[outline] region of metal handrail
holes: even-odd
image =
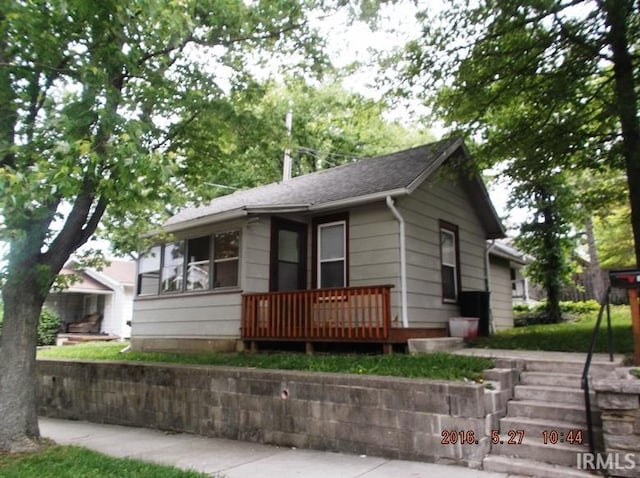
[[[581,384],[584,391],[586,418],[589,443],[589,450],[591,454],[595,454],[594,435],[591,408],[591,402],[589,392],[589,381],[588,376],[593,356],[594,350],[602,319],[603,313],[606,307],[607,315],[608,343],[608,349],[610,361],[613,362],[613,340],[611,324],[610,309],[610,295],[611,287],[607,287],[606,295],[602,303],[592,335],[587,357],[583,371]]]

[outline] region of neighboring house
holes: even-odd
[[[110,260],[110,265],[105,267],[100,271],[88,268],[80,272],[73,271],[76,264],[72,261],[66,265],[61,274],[77,274],[80,280],[61,292],[51,292],[44,305],[55,311],[62,319],[62,332],[67,332],[69,324],[81,322],[87,317],[97,313],[101,315],[100,333],[125,338],[131,337],[131,327],[126,323],[131,321],[135,288],[136,263],[131,261]]]
[[[494,330],[498,330],[513,327],[513,305],[517,303],[530,303],[528,279],[522,275],[522,268],[529,262],[528,258],[505,240],[497,240],[489,246],[489,250],[491,302]]]
[[[504,237],[504,230],[461,139],[449,139],[415,148],[337,167],[217,198],[203,206],[184,210],[167,221],[162,230],[173,235],[172,241],[154,246],[139,262],[132,331],[133,349],[233,349],[240,340],[252,345],[258,342],[296,340],[311,346],[319,341],[401,343],[411,336],[424,337],[446,336],[448,319],[460,315],[459,299],[462,291],[484,291],[489,280],[488,240]],[[501,327],[508,325],[513,316],[501,317],[502,309],[494,310],[494,319]],[[506,287],[503,293],[510,294],[510,282],[495,283],[495,288]]]

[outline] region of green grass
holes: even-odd
[[[173,467],[148,463],[132,459],[125,459],[109,457],[87,449],[75,446],[56,446],[46,446],[42,451],[14,455],[0,454],[0,475],[4,478],[24,478],[45,477],[68,478],[88,477],[95,478],[204,478],[211,475],[197,472],[180,470]]]
[[[351,373],[369,375],[376,375],[457,380],[467,379],[476,380],[481,378],[483,369],[492,368],[492,361],[480,358],[460,356],[442,353],[423,355],[351,355],[325,354],[309,355],[298,353],[228,353],[188,354],[137,352],[120,353],[123,343],[88,343],[71,346],[65,346],[42,349],[38,352],[38,358],[60,358],[86,360],[122,360],[140,362],[155,362],[187,364],[218,365],[257,368],[325,372]]]
[[[479,338],[473,342],[474,346],[487,348],[579,352],[587,352],[596,320],[597,312],[593,312],[577,317],[574,321],[555,324],[525,326],[501,331],[488,338]],[[611,306],[611,312],[614,352],[624,354],[633,353],[633,339],[631,333],[631,322],[629,306]],[[607,352],[606,323],[606,311],[602,320],[600,332],[596,344],[596,352]]]

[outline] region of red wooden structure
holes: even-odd
[[[251,293],[243,294],[241,335],[245,341],[299,341],[306,342],[309,351],[312,343],[321,341],[385,343],[390,341],[391,317],[390,290],[391,285],[303,290],[282,292]]]

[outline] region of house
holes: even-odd
[[[371,159],[364,160],[217,198],[208,204],[180,211],[163,225],[163,232],[173,235],[169,242],[156,244],[139,261],[132,330],[132,348],[139,350],[168,350],[235,349],[237,343],[253,345],[265,341],[301,341],[309,348],[320,342],[368,342],[389,344],[406,342],[407,338],[447,336],[448,319],[460,315],[460,298],[465,291],[485,291],[489,282],[488,240],[504,237],[504,230],[462,139],[453,138]],[[502,309],[494,310],[494,321],[504,327],[513,318],[498,316]],[[506,294],[511,294],[510,282],[501,282]]]
[[[528,280],[523,274],[523,267],[530,262],[529,258],[510,244],[507,240],[499,239],[489,245],[489,263],[491,296],[490,296],[494,330],[499,330],[513,327],[513,305],[520,303],[529,303],[531,299],[529,295],[529,285]]]
[[[132,261],[127,261],[111,259],[110,264],[99,271],[90,267],[76,272],[76,262],[70,261],[63,270],[61,274],[76,274],[80,279],[62,291],[52,291],[46,299],[45,306],[55,311],[62,319],[62,333],[67,332],[70,325],[80,323],[87,317],[97,314],[102,318],[98,329],[92,332],[124,338],[130,337],[131,331],[130,323],[133,309],[133,300],[135,293],[136,263]]]

